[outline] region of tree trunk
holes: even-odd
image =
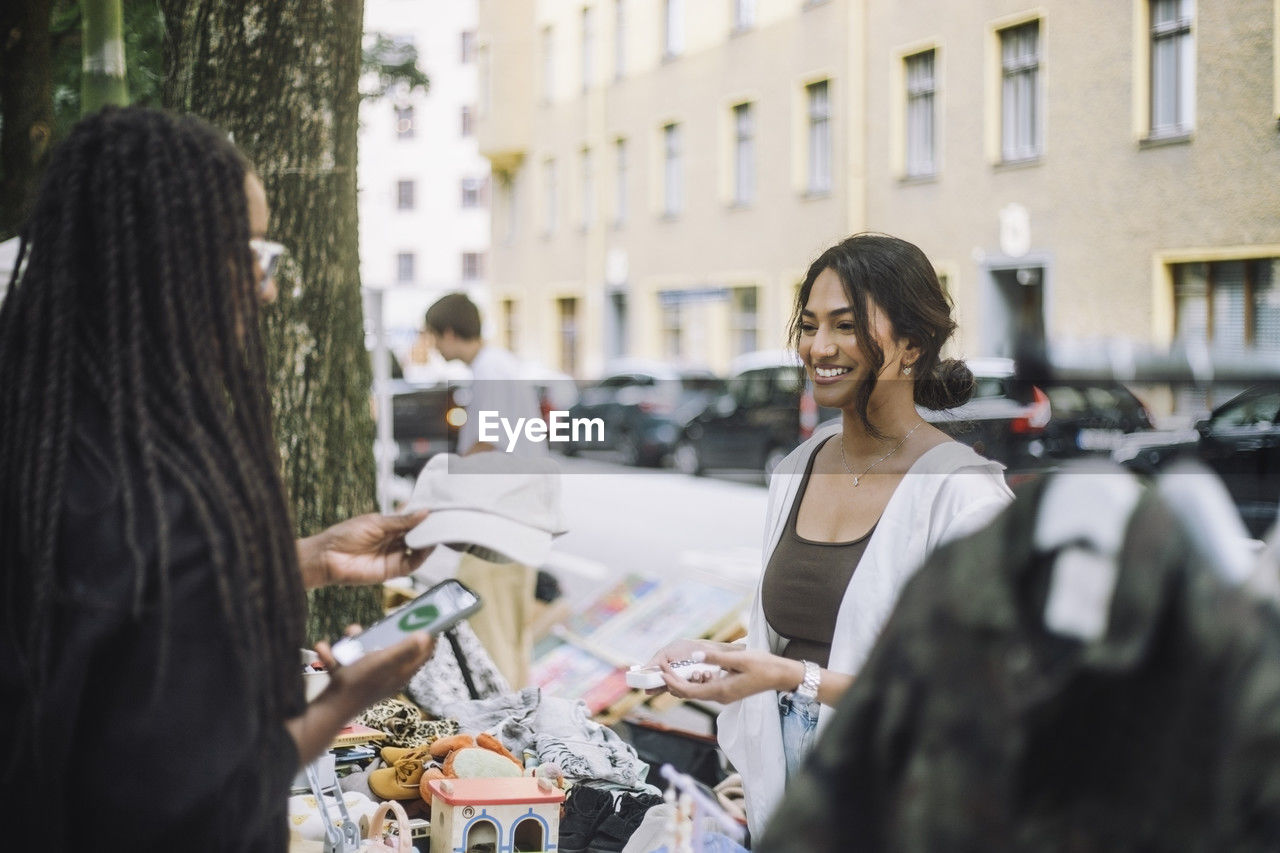
[[[129,103],[126,75],[126,64],[123,34],[123,17],[120,0],[81,0],[83,29],[83,75],[81,81],[81,113],[87,115],[109,104],[123,106]]]
[[[21,2],[0,2],[0,115],[3,119],[0,128],[0,241],[12,236],[26,219],[53,137],[52,77],[50,28],[52,0],[25,0]]]
[[[169,108],[195,113],[230,132],[238,146],[251,158],[265,185],[272,211],[271,235],[290,250],[277,278],[282,295],[278,303],[263,312],[285,484],[292,497],[300,534],[309,534],[346,517],[375,508],[374,429],[370,405],[371,367],[364,343],[359,272],[356,183],[356,137],[363,9],[362,0],[162,0],[166,23],[164,102]],[[369,623],[380,614],[380,591],[367,588],[322,590],[311,594],[309,640],[335,636],[350,622]]]

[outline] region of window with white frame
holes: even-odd
[[[396,197],[397,195],[396,208],[401,211],[412,210],[415,208],[415,182],[412,180],[398,180]]]
[[[627,0],[615,0],[614,7],[614,73],[615,79],[622,79],[626,70],[626,55],[625,51],[626,37],[626,15],[625,8]]]
[[[460,33],[460,62],[463,64],[469,64],[473,62],[475,58],[475,40],[476,34],[474,30],[465,30]]]
[[[829,81],[824,80],[806,86],[808,130],[808,152],[807,191],[811,194],[822,194],[830,191],[832,182],[831,115],[829,95]]]
[[[663,33],[663,54],[665,59],[677,56],[684,51],[684,5],[683,0],[664,0]]]
[[[550,102],[554,95],[554,32],[552,27],[548,26],[543,28],[541,35],[542,83],[542,95],[544,102]]]
[[[464,252],[461,256],[461,277],[463,281],[475,281],[481,279],[484,274],[484,253],[478,252]]]
[[[594,38],[592,8],[586,7],[581,10],[581,76],[582,80],[581,87],[584,93],[588,90],[593,74]]]
[[[1150,0],[1150,136],[1154,138],[1185,135],[1192,129],[1194,117],[1195,87],[1194,46],[1192,34],[1192,0]]]
[[[756,13],[756,0],[731,0],[732,16],[732,28],[734,32],[740,32],[750,29],[755,25]]]
[[[475,208],[483,206],[485,198],[486,179],[482,177],[463,177],[460,183],[460,204],[462,208]]]
[[[411,252],[401,252],[396,255],[396,279],[397,283],[413,283],[415,280],[415,254]]]
[[[1002,83],[1001,96],[1001,153],[1003,161],[1015,161],[1035,158],[1041,154],[1041,111],[1039,81],[1040,60],[1039,49],[1039,21],[1033,21],[1000,31]]]
[[[663,126],[664,180],[663,213],[667,216],[676,216],[681,212],[683,205],[683,171],[680,132],[680,125],[675,123]]]
[[[754,200],[755,178],[755,133],[753,104],[748,102],[733,106],[734,146],[734,179],[733,200],[735,205],[748,205]]]
[[[415,134],[414,109],[413,105],[394,106],[395,135],[397,139],[413,139]]]
[[[548,235],[554,234],[558,225],[557,217],[558,209],[558,189],[557,166],[555,158],[549,158],[544,161],[543,168],[544,202],[544,232]]]
[[[580,153],[581,196],[581,226],[584,231],[593,224],[595,217],[595,193],[592,152],[590,148],[583,148]]]
[[[460,109],[460,133],[462,137],[469,137],[474,135],[474,109],[469,105],[463,105]]]
[[[614,214],[613,220],[615,227],[621,227],[626,223],[628,204],[627,180],[628,166],[628,157],[627,142],[626,138],[618,137],[614,143],[615,171]]]
[[[906,107],[906,174],[912,177],[933,175],[936,170],[935,141],[935,101],[936,89],[935,66],[935,51],[931,49],[905,57]]]

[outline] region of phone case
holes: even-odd
[[[435,585],[418,597],[394,611],[355,637],[341,639],[333,644],[332,649],[335,658],[344,665],[353,662],[367,653],[393,645],[413,632],[424,630],[434,634],[438,634],[478,611],[483,603],[476,593],[455,579],[449,579]]]

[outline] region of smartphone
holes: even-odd
[[[435,585],[412,601],[395,610],[355,637],[342,638],[331,645],[334,656],[342,665],[350,664],[369,652],[392,646],[413,632],[424,630],[437,635],[479,610],[483,603],[477,594],[456,579],[448,579]]]

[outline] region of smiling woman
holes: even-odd
[[[922,420],[915,407],[946,408],[963,404],[972,393],[973,375],[960,361],[940,359],[940,351],[956,327],[931,263],[915,245],[885,235],[860,233],[830,248],[812,263],[797,296],[792,339],[814,389],[815,403],[841,410],[841,427],[816,433],[781,462],[771,477],[766,556],[744,644],[730,646],[702,641],[676,641],[658,652],[649,663],[663,668],[666,689],[678,695],[729,703],[719,720],[720,744],[743,778],[752,833],[758,837],[789,780],[861,666],[905,583],[938,544],[972,531],[993,517],[1011,499],[1001,469]],[[670,665],[699,655],[720,672],[682,678]]]

